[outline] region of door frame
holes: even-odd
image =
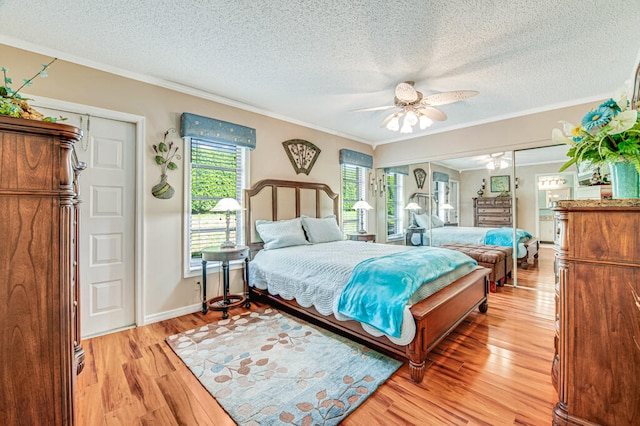
[[[145,325],[145,315],[144,308],[145,304],[144,279],[145,274],[144,267],[144,243],[145,239],[142,214],[145,210],[145,198],[140,196],[144,181],[143,169],[145,130],[145,117],[128,113],[111,110],[70,102],[38,96],[24,96],[34,100],[29,103],[34,107],[50,108],[77,114],[88,114],[97,117],[131,123],[136,126],[135,135],[135,185],[134,192],[135,202],[134,225],[135,229],[134,236],[134,316],[135,326]]]

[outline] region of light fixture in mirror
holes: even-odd
[[[504,152],[498,152],[490,155],[490,161],[486,164],[487,169],[492,170],[501,170],[510,167],[509,163],[508,163],[504,157]]]
[[[416,228],[416,226],[413,220],[413,217],[411,217],[411,214],[418,211],[422,209],[420,205],[415,202],[409,202],[404,208],[405,210],[409,210],[410,212],[410,223],[409,228]]]
[[[567,181],[559,176],[540,176],[538,182],[538,188],[542,190],[549,189],[554,189],[563,186]]]

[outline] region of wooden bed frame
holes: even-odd
[[[535,237],[532,237],[524,243],[526,250],[526,254],[522,257],[516,259],[516,264],[526,269],[529,266],[533,266],[538,259],[539,243]],[[426,210],[427,202],[433,199],[431,195],[426,193],[416,192],[411,195],[408,199],[414,201]],[[517,249],[514,248],[514,253],[517,253]]]
[[[453,330],[477,307],[484,314],[488,308],[487,296],[489,289],[487,278],[491,270],[484,268],[479,268],[411,307],[411,312],[416,324],[416,334],[412,342],[407,345],[398,345],[391,342],[385,337],[375,337],[365,332],[357,321],[339,321],[333,316],[320,315],[314,308],[304,308],[294,301],[286,300],[250,286],[250,299],[264,301],[304,319],[382,351],[408,360],[411,377],[415,382],[421,382],[424,376],[427,356],[430,351]],[[251,189],[245,190],[247,211],[245,217],[246,244],[254,254],[262,248],[262,244],[256,236],[254,224],[258,209],[253,198],[262,193],[263,201],[270,200],[270,212],[260,211],[261,219],[278,220],[299,217],[301,213],[311,216],[310,211],[315,211],[314,217],[322,217],[328,214],[335,214],[339,218],[339,205],[338,194],[334,193],[327,185],[319,183],[278,180],[263,180],[256,183]],[[282,199],[283,192],[292,197],[289,215],[284,214],[278,205]],[[329,211],[323,211],[321,199],[330,200],[332,207]],[[301,205],[302,201],[308,202],[315,199],[315,208]],[[261,192],[271,190],[270,197]]]

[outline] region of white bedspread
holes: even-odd
[[[428,245],[431,237],[434,247],[450,243],[484,244],[486,234],[489,230],[497,228],[473,227],[440,227],[425,231],[423,238],[424,245]],[[527,255],[527,250],[523,243],[519,241],[517,249],[517,257],[520,258]],[[420,234],[413,234],[411,240],[414,245],[420,245]]]
[[[348,320],[338,313],[336,308],[340,293],[349,280],[353,268],[362,261],[375,257],[412,249],[412,247],[383,244],[376,244],[352,241],[337,241],[327,243],[281,248],[273,250],[263,250],[257,253],[250,265],[250,285],[289,300],[295,299],[302,307],[314,307],[323,315],[334,315],[339,321]],[[410,305],[424,298],[423,291],[419,290],[412,298],[404,313],[401,338],[386,336],[393,342],[400,345],[408,344],[415,336],[415,323],[409,309]],[[470,271],[455,271],[447,276],[438,279],[453,282]],[[383,333],[363,324],[364,329],[372,335],[379,336]]]

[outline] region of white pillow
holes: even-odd
[[[314,244],[327,242],[344,240],[344,236],[337,223],[335,215],[331,215],[324,218],[313,218],[303,215],[301,218],[304,230],[310,243]]]
[[[418,227],[429,229],[431,228],[431,219],[429,215],[426,213],[422,213],[424,214],[414,214],[414,220]]]
[[[256,229],[260,237],[263,241],[265,250],[292,246],[309,244],[305,237],[300,218],[276,221],[256,220]]]
[[[445,222],[436,215],[434,213],[431,218],[432,224],[434,228],[439,227],[443,227]]]

